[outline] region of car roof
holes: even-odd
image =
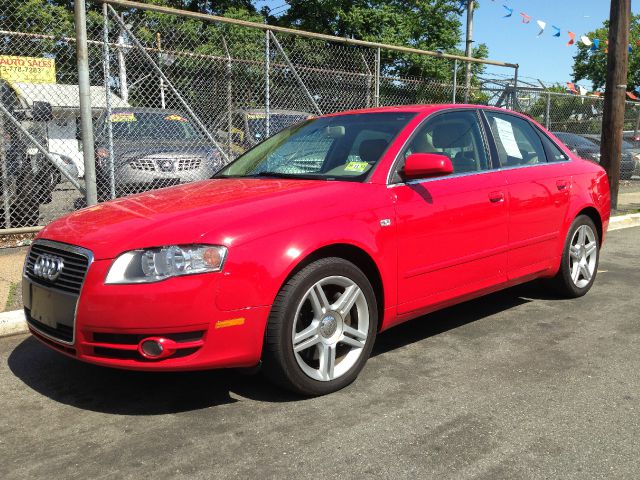
[[[471,104],[411,104],[409,105],[401,105],[378,107],[361,109],[357,109],[328,114],[322,116],[336,116],[352,114],[384,113],[386,112],[409,113],[432,113],[437,111],[448,110],[473,109],[478,109],[512,114],[530,120],[531,118],[512,110],[492,106]]]

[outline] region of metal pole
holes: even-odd
[[[153,60],[153,59],[134,35],[130,31],[121,18],[113,8],[111,5],[107,5],[110,11],[120,26],[127,34],[137,48],[150,65],[163,80],[170,89],[180,103],[194,121],[211,142],[221,153],[224,159],[228,162],[229,158],[202,122],[172,83]]]
[[[373,48],[379,47],[386,50],[451,59],[457,59],[474,63],[514,68],[515,64],[511,63],[449,54],[426,50],[354,39],[346,37],[341,37],[270,25],[232,18],[218,16],[147,3],[124,0],[97,0],[103,3],[119,6],[128,9],[137,9],[145,11],[149,11],[187,18],[191,18],[264,30],[275,32],[295,35],[300,37],[313,38],[335,43]]]
[[[119,70],[119,74],[120,96],[124,102],[128,102],[128,87],[126,67],[126,63],[124,54],[124,50],[126,46],[124,38],[124,30],[121,30],[117,40],[117,54]]]
[[[0,113],[0,164],[2,180],[3,216],[4,214],[4,228],[11,228],[10,215],[9,184],[8,169],[6,151],[9,146],[6,140],[4,126],[4,116]]]
[[[268,138],[270,135],[270,33],[269,29],[265,33],[265,138]]]
[[[109,187],[111,200],[116,197],[115,184],[115,162],[113,142],[112,108],[110,87],[109,83],[110,79],[110,54],[109,43],[108,14],[107,5],[103,3],[103,56],[104,74],[105,96],[106,111],[105,113],[107,133],[109,169]]]
[[[297,81],[301,88],[304,92],[312,105],[316,111],[317,114],[322,115],[322,112],[315,99],[310,92],[306,86],[278,40],[273,33],[269,30],[268,32],[273,40],[276,47],[280,53],[283,57],[292,74]]]
[[[159,82],[160,90],[161,108],[164,109],[166,108],[164,83],[162,77],[160,77]],[[158,53],[158,62],[159,68],[162,64],[161,40],[161,33],[159,32],[156,33],[156,38]]]
[[[453,88],[452,103],[456,105],[457,85],[457,77],[458,63],[458,59],[454,60],[454,67],[453,84]]]
[[[518,101],[517,94],[518,82],[519,66],[516,66],[514,72],[514,77],[513,94],[512,105],[512,109],[515,110],[518,108]]]
[[[374,107],[379,107],[380,101],[380,87],[381,65],[381,51],[379,46],[376,49],[375,61],[374,82]]]
[[[471,57],[473,38],[473,14],[475,5],[473,0],[467,0],[466,32],[465,58]],[[465,88],[464,103],[469,103],[469,97],[471,81],[471,63],[467,61],[465,65]]]
[[[547,92],[547,99],[545,117],[545,126],[548,130],[550,127],[550,114],[551,98],[551,94]]]
[[[369,67],[365,58],[364,54],[361,53],[361,58],[363,62],[366,72],[365,82],[366,94],[366,108],[370,108],[371,104],[371,91],[372,77],[372,73]]]
[[[232,127],[233,129],[232,120],[233,101],[232,80],[232,61],[226,40],[224,36],[220,36],[227,59],[226,67],[227,81],[226,91],[227,97],[227,133],[226,137],[227,145],[227,154],[232,157]]]
[[[76,45],[80,108],[81,132],[85,172],[86,201],[87,205],[93,205],[97,203],[97,198],[94,147],[91,102],[90,83],[86,25],[86,15],[85,0],[75,0],[74,7],[74,16],[75,30],[77,41]]]

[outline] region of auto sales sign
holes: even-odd
[[[4,79],[10,82],[25,83],[56,83],[56,75],[55,60],[50,58],[44,58],[0,55],[0,78]]]

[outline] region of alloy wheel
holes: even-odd
[[[369,310],[365,296],[361,288],[352,280],[343,276],[331,276],[319,280],[304,294],[297,307],[291,336],[294,355],[298,365],[307,376],[318,381],[331,381],[349,372],[356,364],[364,349],[367,340],[369,328]]]
[[[571,280],[579,288],[584,288],[589,284],[595,272],[597,261],[597,254],[598,246],[595,234],[589,225],[581,225],[575,232],[570,243],[569,252],[570,259],[569,264]]]

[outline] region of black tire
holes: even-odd
[[[585,215],[580,215],[574,219],[567,235],[564,245],[560,268],[555,277],[549,281],[549,285],[555,292],[564,297],[569,298],[576,298],[585,295],[591,288],[596,278],[599,261],[600,245],[600,240],[597,229],[592,219]],[[574,237],[581,227],[589,228],[595,240],[595,264],[590,279],[587,280],[581,272],[579,285],[572,278],[572,265],[575,261],[571,257],[571,248]]]
[[[341,258],[329,257],[313,262],[298,272],[283,285],[273,304],[266,329],[262,360],[263,364],[263,373],[272,381],[282,387],[296,393],[308,396],[324,395],[341,389],[353,382],[364,366],[371,352],[376,337],[378,322],[378,312],[375,294],[368,279],[360,269],[350,262]],[[348,370],[336,379],[318,380],[310,377],[299,364],[294,353],[292,334],[298,308],[316,283],[330,277],[343,277],[356,284],[360,289],[368,310],[368,332],[359,356]],[[345,324],[352,321],[355,305],[348,310],[348,315],[343,315]]]

